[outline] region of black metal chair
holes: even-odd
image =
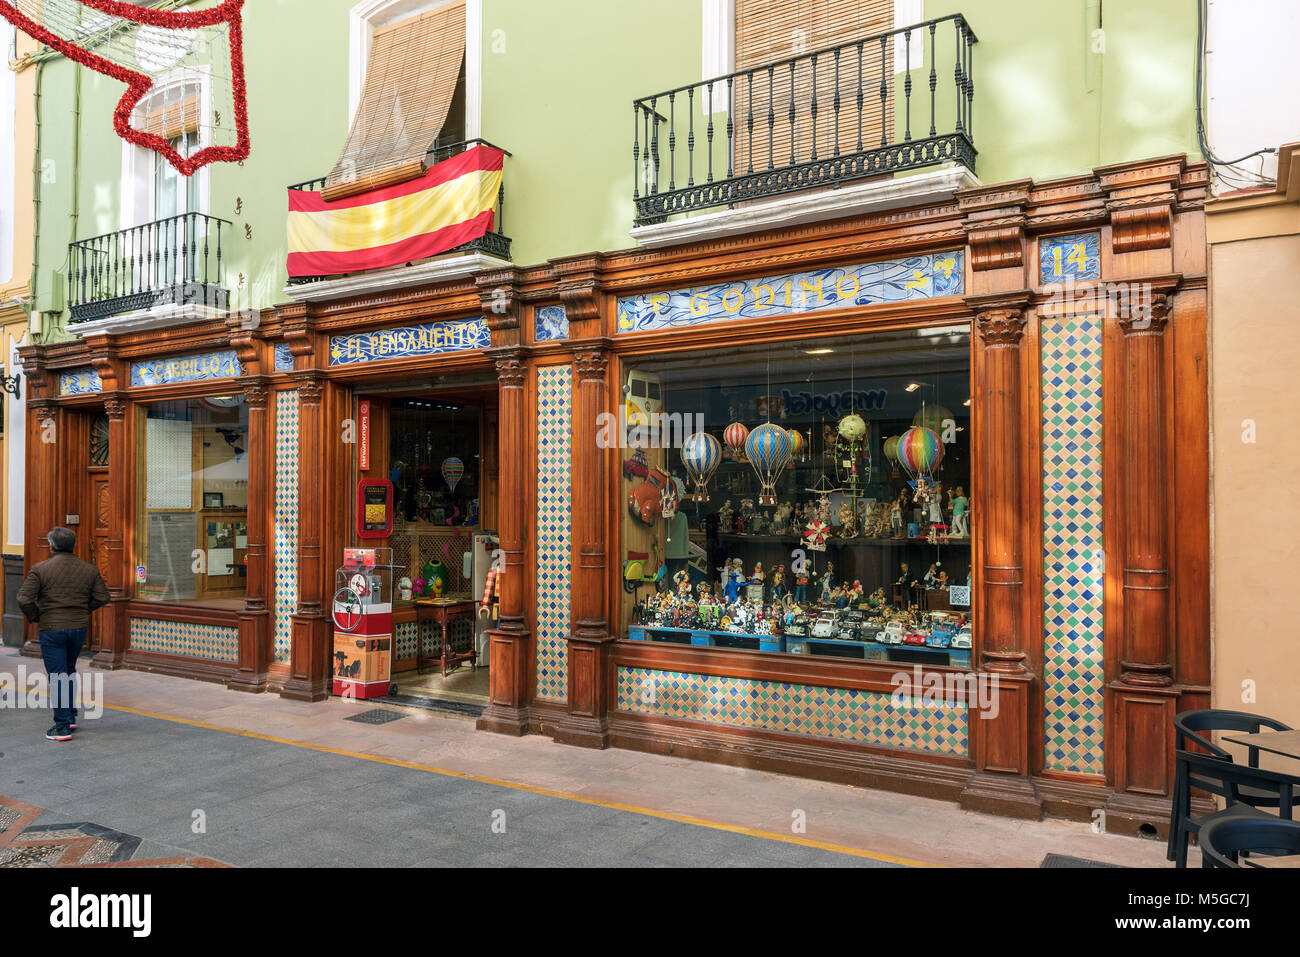
[[[1175,716],[1173,720],[1176,736],[1176,750],[1188,752],[1190,743],[1223,760],[1233,762],[1233,754],[1213,742],[1205,732],[1221,731],[1256,734],[1261,728],[1284,731],[1293,729],[1279,721],[1255,714],[1227,710],[1208,709],[1186,711]],[[1190,819],[1190,792],[1180,789],[1178,782],[1182,779],[1176,774],[1167,849],[1167,860],[1177,860],[1180,845],[1184,862],[1189,833],[1181,823]],[[1253,807],[1277,807],[1276,797],[1268,793],[1257,793],[1249,788],[1233,795],[1234,800]],[[1259,748],[1249,748],[1248,767],[1259,767]]]
[[[1258,868],[1262,865],[1249,858],[1240,858],[1241,854],[1266,855],[1300,855],[1300,823],[1280,819],[1256,820],[1243,818],[1215,821],[1203,827],[1199,836],[1203,868]]]
[[[1300,784],[1300,777],[1236,764],[1219,756],[1178,750],[1176,754],[1176,771],[1175,794],[1189,798],[1191,789],[1198,788],[1223,799],[1226,807],[1200,818],[1192,818],[1189,813],[1175,806],[1171,828],[1177,827],[1182,835],[1174,851],[1176,867],[1186,868],[1187,838],[1214,823],[1228,820],[1279,821],[1278,817],[1243,802],[1240,797],[1243,788],[1252,789],[1252,793],[1271,798],[1280,810],[1281,819],[1290,820]]]

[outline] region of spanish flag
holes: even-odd
[[[327,203],[319,192],[289,190],[287,273],[290,278],[335,275],[394,266],[438,255],[480,237],[494,228],[494,208],[502,182],[504,152],[481,144],[434,166],[418,179]]]

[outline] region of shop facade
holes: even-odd
[[[956,800],[969,808],[1022,817],[1106,815],[1112,831],[1160,825],[1172,783],[1171,715],[1210,703],[1204,166],[1167,156],[1042,184],[1024,181],[965,190],[944,202],[671,247],[573,257],[352,298],[310,297],[270,310],[155,331],[104,333],[22,350],[29,383],[27,564],[43,559],[49,526],[73,523],[83,552],[103,570],[114,600],[97,616],[98,666],[152,670],[313,701],[331,693],[331,602],[343,549],[365,544],[394,547],[396,564],[419,570],[440,553],[453,569],[468,549],[491,546],[501,575],[496,609],[483,639],[491,683],[480,730],[681,755]],[[783,625],[675,628],[652,597],[683,585],[722,592],[730,564],[767,566],[757,605],[774,597],[776,564],[791,595],[805,566],[809,635]],[[654,420],[695,422],[725,447],[727,426],[786,422],[806,443],[784,474],[764,477],[737,448],[711,474],[697,503],[678,441],[629,443],[623,425],[639,411]],[[936,407],[946,460],[921,476],[943,487],[938,513],[907,499],[917,477],[884,451],[884,440],[926,422]],[[901,606],[967,631],[971,646],[867,642],[863,622]],[[397,523],[382,540],[359,536],[357,482],[368,477],[395,481]],[[840,568],[841,612],[863,609],[852,634],[810,633],[827,560]],[[395,595],[393,671],[409,671],[431,636]],[[825,489],[836,489],[822,552],[805,533]],[[836,429],[846,414],[860,416],[867,432],[845,460]],[[655,472],[682,479],[677,503],[644,490]],[[465,477],[435,473],[453,431]],[[750,524],[735,516],[756,499]]]

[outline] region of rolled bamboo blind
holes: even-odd
[[[199,95],[191,94],[182,99],[147,112],[144,119],[144,131],[168,139],[173,139],[186,133],[197,131],[199,124]]]
[[[893,140],[893,38],[881,45],[878,40],[861,46],[842,50],[837,64],[834,55],[818,56],[816,67],[816,121],[812,115],[814,85],[811,59],[798,60],[792,74],[789,64],[778,65],[774,71],[759,70],[750,81],[738,76],[733,86],[734,162],[737,175],[811,161],[815,147],[818,159],[855,152],[881,146],[882,129]],[[893,0],[735,0],[735,53],[737,70],[753,69],[893,30]],[[837,76],[840,103],[838,121],[834,107]],[[864,94],[861,114],[857,105],[859,86]],[[887,88],[883,104],[880,94],[882,78]],[[790,104],[796,108],[792,131]]]
[[[438,137],[451,106],[465,51],[465,9],[463,0],[458,0],[425,13],[375,30],[362,96],[345,146],[323,189],[323,199],[335,200],[417,178],[426,172],[425,156]]]

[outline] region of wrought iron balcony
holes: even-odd
[[[205,305],[224,310],[228,304],[228,292],[224,287],[223,228],[231,227],[231,222],[198,213],[187,213],[69,244],[68,298],[71,323],[85,322],[170,303],[181,305]]]
[[[662,221],[671,215],[724,206],[801,189],[836,186],[859,179],[953,161],[973,170],[976,154],[972,136],[974,93],[972,66],[976,36],[960,14],[955,14],[643,97],[634,101],[634,197],[637,225]]]
[[[505,196],[504,176],[494,208],[494,229],[480,237],[455,248],[441,255],[469,252],[479,252],[508,260],[510,256],[511,240],[504,233],[504,212]],[[427,153],[426,164],[430,167],[453,157],[476,145],[483,145],[500,150],[508,157],[512,153],[482,139],[472,139],[435,147]],[[327,181],[327,177],[320,178],[289,186],[289,190],[319,191],[323,189]],[[290,278],[290,285],[315,282],[332,277],[323,276]]]

